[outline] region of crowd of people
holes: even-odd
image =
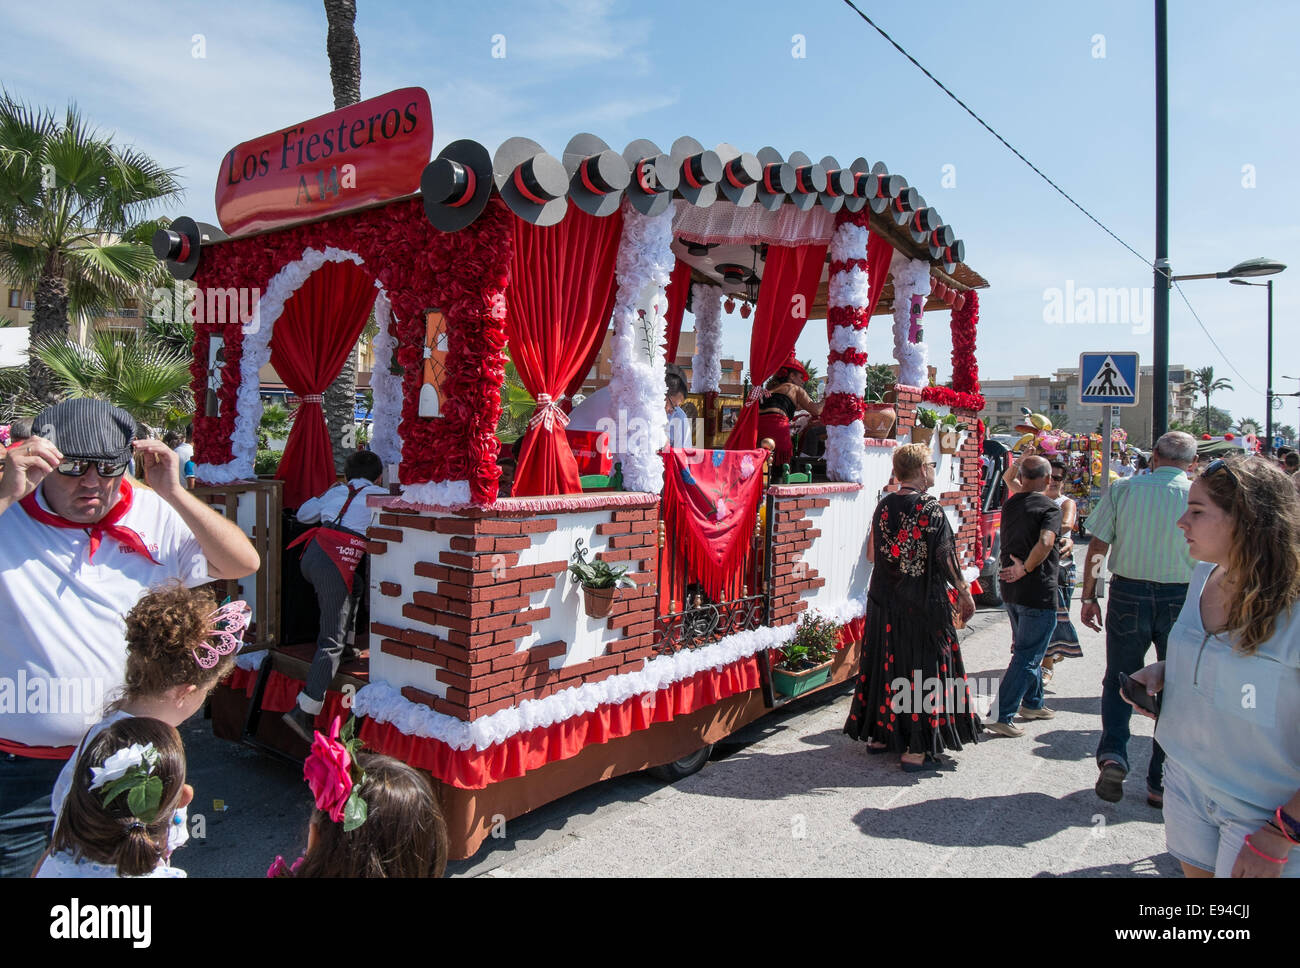
[[[0,875],[51,877],[184,877],[174,854],[188,838],[186,760],[178,730],[231,668],[251,616],[244,602],[217,602],[208,587],[213,579],[245,577],[259,568],[258,554],[238,527],[191,494],[193,454],[187,443],[138,439],[130,416],[99,400],[69,400],[48,408],[29,426],[14,425],[0,472],[0,604],[10,622],[0,643],[0,677],[47,683],[42,708],[0,704]],[[1194,438],[1174,431],[1158,439],[1147,467],[1112,485],[1089,513],[1091,537],[1084,558],[1079,620],[1105,635],[1106,667],[1100,690],[1097,797],[1118,803],[1129,771],[1132,711],[1157,719],[1145,780],[1146,802],[1164,811],[1167,846],[1188,877],[1300,875],[1300,655],[1300,494],[1295,486],[1296,455],[1236,456],[1200,464]],[[1007,738],[1024,737],[1027,723],[1055,717],[1043,697],[1058,662],[1083,653],[1070,615],[1079,509],[1064,489],[1071,470],[1064,459],[1025,454],[1006,470],[1000,580],[1012,636],[1012,656],[986,721],[974,708],[956,630],[976,611],[944,509],[932,493],[936,467],[928,445],[903,445],[893,455],[895,484],[876,507],[865,555],[872,564],[862,662],[844,731],[874,753],[892,753],[907,773],[927,773],[985,732]],[[383,467],[364,452],[350,460],[343,482],[299,508],[299,519],[317,526],[304,537],[303,571],[316,590],[323,623],[311,675],[286,722],[312,745],[303,772],[315,802],[304,855],[292,864],[276,857],[270,876],[439,876],[447,860],[447,834],[429,778],[397,760],[361,751],[352,723],[316,733],[313,720],[343,654],[356,602],[353,574],[364,553],[365,495],[379,487]],[[682,387],[669,384],[665,410],[680,407]],[[798,391],[798,383],[778,383],[767,400]]]
[[[1147,803],[1164,811],[1167,846],[1188,877],[1300,876],[1300,718],[1300,498],[1294,478],[1298,458],[1237,455],[1200,464],[1194,438],[1173,431],[1159,438],[1146,467],[1111,486],[1091,512],[1079,619],[1102,632],[1102,575],[1110,573],[1105,615],[1106,667],[1101,685],[1097,796],[1111,803],[1123,799],[1133,709],[1157,722],[1146,778]],[[873,520],[869,554],[873,560],[861,674],[845,731],[875,752],[898,752],[905,771],[932,768],[981,728],[1004,738],[1024,737],[1024,723],[1055,718],[1044,702],[1044,686],[1059,658],[1082,655],[1069,612],[1074,570],[1071,554],[1077,508],[1060,490],[1069,470],[1065,460],[1026,453],[1005,471],[1010,496],[1002,507],[1001,592],[1012,628],[1012,655],[987,722],[972,717],[947,590],[955,596],[958,623],[975,610],[952,553],[952,533],[928,489],[934,478],[927,447],[898,447],[893,465],[899,493],[884,496]],[[936,669],[956,685],[944,691],[967,702],[918,713],[905,683],[936,675]]]

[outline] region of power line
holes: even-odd
[[[1249,382],[1235,366],[1219,346],[1190,303],[1178,282],[1174,282],[1173,286],[1179,293],[1187,307],[1206,336],[1228,366],[1251,391],[1257,394],[1262,392]]]
[[[1152,262],[1123,240],[1073,198],[1004,138],[868,16],[864,13],[850,0],[843,0],[849,7],[978,123],[1065,199],[1113,239],[1138,258],[1149,268],[1154,268]],[[1180,286],[1175,282],[1175,286],[1197,323],[1230,369],[1255,393],[1261,392],[1249,383],[1214,340],[1196,312]],[[1163,273],[1167,278],[1169,274],[1167,269]]]
[[[846,4],[944,92],[950,98],[1049,185],[1090,220],[1150,268],[1152,262],[1123,240],[1073,198],[1004,138],[900,45],[885,31],[863,12],[850,0],[843,0]]]

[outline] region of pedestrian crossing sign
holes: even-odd
[[[1138,354],[1131,352],[1083,353],[1080,357],[1080,404],[1087,405],[1134,406],[1138,401]]]

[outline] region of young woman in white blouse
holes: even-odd
[[[1167,754],[1164,810],[1167,844],[1188,877],[1300,877],[1300,749],[1300,550],[1300,497],[1286,475],[1261,457],[1213,460],[1191,487],[1187,510],[1178,523],[1198,561],[1181,614],[1169,637],[1166,661],[1148,666],[1131,677],[1152,696],[1160,696],[1155,737]]]

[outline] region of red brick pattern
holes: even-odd
[[[772,611],[770,625],[777,626],[794,623],[809,604],[800,598],[809,590],[823,587],[826,580],[804,562],[804,553],[821,534],[807,517],[808,509],[829,507],[830,497],[778,497],[773,501],[771,589]]]
[[[382,653],[435,666],[435,679],[446,686],[445,699],[411,686],[402,688],[403,697],[468,722],[509,707],[525,699],[539,699],[563,689],[639,669],[653,655],[658,527],[657,499],[647,497],[644,505],[608,507],[609,521],[596,526],[597,535],[608,538],[608,547],[596,553],[598,559],[626,564],[637,587],[620,590],[606,624],[610,634],[603,654],[587,661],[552,670],[552,664],[569,650],[567,641],[548,642],[520,651],[519,642],[533,633],[533,624],[550,618],[550,610],[531,596],[557,587],[569,565],[565,559],[534,564],[518,563],[534,541],[564,525],[562,516],[542,514],[532,517],[474,509],[453,516],[431,517],[415,512],[382,513],[371,543],[381,555],[389,543],[401,542],[404,530],[449,535],[450,550],[431,554],[413,567],[415,576],[436,582],[435,591],[423,589],[404,595],[399,583],[380,582],[380,594],[401,599],[401,614],[410,627],[400,628],[372,621],[372,635]],[[409,536],[412,543],[421,541],[417,532]]]

